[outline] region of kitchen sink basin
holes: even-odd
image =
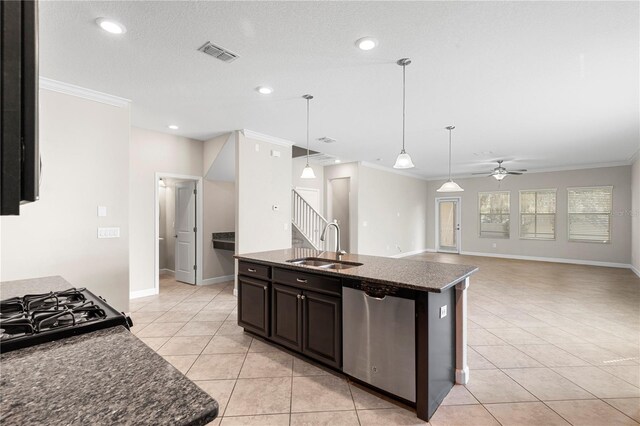
[[[361,263],[353,262],[349,262],[337,260],[333,260],[320,258],[300,258],[298,259],[293,259],[286,261],[288,262],[297,265],[309,266],[324,269],[340,270],[347,269],[358,266],[362,265]]]

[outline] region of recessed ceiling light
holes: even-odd
[[[356,46],[360,49],[366,51],[374,49],[378,44],[378,40],[372,37],[363,37],[365,38],[358,39],[356,42]]]
[[[255,89],[259,92],[259,93],[264,95],[268,95],[273,93],[273,89],[271,87],[265,86],[260,86]]]
[[[334,163],[338,164],[336,163],[341,163],[341,160],[340,159],[336,159],[335,158]]]
[[[180,128],[176,125],[169,125],[168,128],[172,130],[177,130]]]
[[[110,33],[115,34],[122,34],[126,32],[125,26],[115,21],[104,18],[97,18],[96,23],[104,30]]]

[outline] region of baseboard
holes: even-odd
[[[211,278],[201,280],[203,281],[198,285],[205,285],[218,284],[234,280],[234,275],[229,275],[225,276]]]
[[[150,296],[158,294],[158,289],[154,288],[153,288],[148,289],[135,291],[130,292],[130,299],[134,299],[139,298]]]
[[[595,266],[598,266],[620,268],[624,268],[628,269],[633,267],[629,264],[586,260],[561,258],[542,257],[518,255],[491,253],[461,251],[460,254],[463,255],[499,258],[535,261],[572,264]]]
[[[422,253],[432,251],[429,249],[419,249],[421,250],[417,250],[408,252],[404,252],[389,256],[389,257],[394,258],[401,258],[414,255],[420,254]]]
[[[640,278],[640,269],[637,268],[632,265],[630,265],[630,269]]]
[[[175,274],[175,271],[167,268],[162,268],[164,269],[160,269],[159,273],[162,273]]]

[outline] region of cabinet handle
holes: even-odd
[[[296,278],[296,281],[300,283],[305,283],[305,285],[308,281],[309,280],[305,279]]]
[[[263,290],[266,291],[267,290],[267,286],[263,286]]]
[[[298,298],[296,299],[301,299],[301,295],[299,294],[298,293],[296,297]]]
[[[303,294],[301,297],[302,300],[305,300],[306,298]]]
[[[256,269],[250,268],[248,268],[248,272],[255,273],[256,271]]]

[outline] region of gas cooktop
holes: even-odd
[[[71,336],[120,325],[128,328],[133,325],[131,319],[108,305],[105,300],[84,288],[71,288],[67,290],[21,296],[0,301],[0,352],[5,352]]]

